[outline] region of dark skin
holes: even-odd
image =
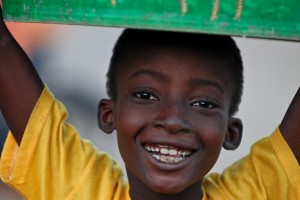
[[[101,129],[108,133],[117,128],[120,151],[126,163],[131,189],[131,195],[133,199],[144,199],[149,195],[149,199],[190,199],[195,198],[200,199],[202,178],[214,164],[222,145],[229,150],[238,147],[241,128],[241,121],[228,115],[230,85],[224,77],[220,78],[218,74],[208,70],[209,63],[201,62],[202,71],[195,70],[193,63],[199,63],[195,55],[191,55],[192,61],[182,60],[182,69],[186,69],[184,79],[178,75],[177,80],[182,83],[187,81],[190,74],[206,71],[205,77],[219,81],[221,85],[225,84],[224,95],[211,92],[217,90],[210,87],[205,89],[197,87],[199,91],[215,95],[214,98],[221,102],[219,107],[213,111],[199,111],[200,100],[190,102],[193,104],[183,104],[187,101],[187,93],[186,84],[177,85],[180,90],[174,89],[176,84],[170,80],[166,81],[169,91],[162,91],[163,95],[157,95],[159,103],[150,96],[142,91],[132,93],[132,89],[139,84],[140,80],[147,78],[137,76],[126,84],[122,84],[126,80],[120,80],[118,87],[123,89],[118,93],[118,97],[115,101],[105,100],[100,101],[99,122]],[[20,145],[26,125],[34,106],[43,89],[44,85],[27,56],[10,34],[3,22],[2,13],[0,14],[0,108],[18,144]],[[151,158],[141,145],[148,142],[165,143],[172,141],[169,145],[180,146],[188,150],[187,143],[191,142],[193,153],[184,164],[175,166],[159,163]],[[280,125],[280,129],[283,136],[291,148],[299,164],[300,160],[300,93],[299,88]],[[122,120],[129,116],[125,111],[137,113],[138,110],[145,109],[144,105],[151,112],[149,116],[155,116],[151,124],[147,122],[148,118],[144,112],[144,118],[139,120],[147,119],[146,121],[138,122],[143,126],[130,127],[126,128]],[[141,161],[147,163],[152,175],[160,180],[153,180],[144,173],[142,168],[137,166],[130,156],[126,155],[127,147],[139,156],[147,155],[149,159]],[[206,163],[201,163],[201,169],[197,175],[191,178],[189,173],[184,169],[191,169],[198,163],[194,157],[203,155],[204,161],[206,153],[201,154],[199,149],[208,149],[208,152],[212,151],[214,156]],[[192,118],[181,118],[179,113],[194,112],[194,117],[208,120],[209,123],[215,123],[214,130],[210,130],[204,126],[195,125]],[[181,58],[178,53],[188,53],[188,51],[169,51],[165,54],[159,54],[172,58]],[[125,74],[129,75],[138,69],[137,63],[143,63],[139,58]],[[176,180],[175,184],[164,185],[170,180],[160,171],[166,171],[166,174],[172,174],[172,180]],[[160,137],[151,137],[157,133],[150,130],[159,130]],[[175,138],[180,137],[180,144],[175,144]],[[202,134],[206,131],[210,131],[213,136]],[[166,103],[170,109],[166,109],[161,103]],[[153,141],[153,138],[160,138],[164,141]],[[146,77],[154,83],[152,75]],[[217,121],[210,120],[211,115]],[[126,140],[132,146],[126,146]],[[217,144],[215,149],[209,148]],[[154,68],[144,65],[145,68]],[[171,68],[172,59],[169,62]],[[174,71],[175,75],[180,71]],[[159,109],[165,109],[159,113]],[[134,121],[126,121],[134,124]],[[175,194],[171,194],[174,188]],[[133,106],[133,110],[128,109]],[[218,139],[213,142],[213,138]],[[126,138],[127,133],[130,137]],[[174,105],[182,105],[178,107]]]
[[[0,91],[1,95],[0,102],[0,108],[3,115],[18,144],[20,145],[26,125],[34,106],[43,89],[44,85],[28,57],[11,35],[3,22],[1,8],[0,11],[0,74]]]
[[[108,121],[117,132],[119,149],[127,168],[127,172],[131,188],[131,198],[137,199],[162,199],[202,199],[201,188],[203,178],[215,164],[225,140],[228,147],[236,148],[239,144],[242,127],[241,120],[229,116],[229,110],[232,90],[229,76],[223,76],[228,68],[220,69],[219,65],[206,59],[192,49],[184,48],[158,47],[141,51],[123,65],[129,66],[121,72],[122,76],[118,80],[118,94],[115,101],[105,100],[100,105],[101,112],[105,114],[103,121]],[[168,146],[177,149],[185,149],[192,150],[192,154],[181,162],[171,164],[155,160],[150,152],[145,150],[146,144]]]

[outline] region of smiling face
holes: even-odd
[[[177,194],[196,184],[197,188],[201,190],[202,179],[214,165],[218,157],[226,136],[229,131],[230,122],[229,111],[232,89],[229,75],[226,71],[228,67],[221,66],[217,63],[188,48],[152,47],[136,54],[133,59],[129,59],[123,64],[127,66],[120,71],[117,84],[117,97],[114,101],[107,100],[100,102],[100,120],[104,124],[109,124],[110,128],[101,128],[106,130],[115,128],[117,133],[119,149],[126,166],[129,178],[134,177],[153,191],[165,194]]]

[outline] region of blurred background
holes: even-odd
[[[9,28],[34,63],[42,78],[55,95],[59,99],[66,105],[70,115],[69,120],[77,129],[84,138],[88,138],[101,150],[107,152],[124,167],[118,152],[115,134],[107,135],[101,132],[97,126],[97,105],[100,98],[106,97],[105,88],[105,77],[113,46],[122,29],[116,28],[109,28],[81,26],[61,25],[30,24],[10,23]],[[220,172],[227,166],[248,153],[251,145],[260,138],[270,134],[280,122],[292,98],[300,84],[300,42],[295,42],[242,38],[235,38],[241,50],[245,67],[245,84],[244,93],[238,116],[244,121],[244,131],[243,140],[238,150],[230,152],[224,150],[212,171]],[[0,181],[0,200],[18,200],[22,198],[7,186]],[[0,153],[2,150],[4,141],[7,134],[7,126],[0,114]]]

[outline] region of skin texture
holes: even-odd
[[[1,11],[0,16],[0,92],[1,96],[0,101],[0,108],[3,115],[18,144],[20,144],[22,139],[23,133],[32,110],[36,102],[42,91],[44,85],[34,68],[31,62],[27,56],[11,35],[3,22]]]
[[[117,129],[118,143],[122,157],[125,162],[131,187],[131,196],[135,199],[145,199],[145,193],[151,199],[167,199],[171,198],[182,199],[198,199],[202,197],[201,187],[203,178],[214,165],[218,157],[225,140],[229,149],[235,149],[239,144],[242,127],[240,120],[228,116],[232,90],[229,77],[226,73],[227,67],[220,67],[214,63],[209,61],[191,49],[185,48],[178,48],[159,47],[142,52],[128,63],[128,68],[122,72],[118,82],[118,95],[116,101],[103,100],[103,105],[106,114],[104,120],[108,120],[112,128]],[[157,144],[192,150],[193,154],[178,164],[167,164],[156,160],[150,153],[145,150],[144,144]]]

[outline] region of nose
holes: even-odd
[[[190,124],[188,118],[188,114],[185,109],[181,106],[178,106],[178,104],[172,106],[168,105],[162,105],[158,112],[157,116],[154,118],[153,122],[153,126],[157,128],[165,129],[168,132],[172,134],[181,133],[187,133],[191,132],[191,129]]]

